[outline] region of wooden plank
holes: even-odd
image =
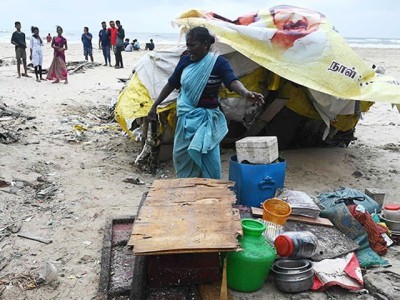
[[[17,236],[29,239],[43,243],[48,244],[52,243],[52,240],[50,239],[44,238],[33,234],[29,232],[20,232],[22,233],[18,233]]]
[[[319,225],[331,227],[335,227],[334,226],[330,220],[326,218],[322,218],[318,217],[319,218],[313,218],[302,216],[294,215],[290,215],[288,219],[288,220],[302,222],[302,223]],[[252,215],[255,217],[262,217],[263,213],[263,209],[254,207],[251,207]]]
[[[278,98],[273,101],[257,119],[255,123],[251,126],[245,134],[245,136],[254,136],[258,135],[261,130],[278,114],[280,110],[284,107],[288,100],[286,99],[278,99]]]
[[[136,255],[207,252],[232,251],[238,248],[237,235],[241,233],[240,216],[239,211],[232,207],[237,198],[232,190],[234,183],[229,181],[199,178],[155,180],[133,226],[131,238],[128,245],[134,246],[133,250]]]

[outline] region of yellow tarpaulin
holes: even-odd
[[[344,99],[362,100],[400,104],[400,85],[396,79],[375,73],[373,68],[362,60],[348,45],[344,39],[328,21],[323,14],[316,11],[290,6],[282,5],[250,15],[244,16],[232,21],[213,13],[196,10],[191,10],[182,14],[175,20],[176,24],[186,31],[195,26],[204,26],[216,35],[218,41],[229,45],[236,50],[260,65],[284,78],[312,89]]]

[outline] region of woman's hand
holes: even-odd
[[[255,92],[249,91],[247,90],[242,96],[246,99],[250,101],[254,104],[260,106],[264,104],[264,97],[262,94]]]
[[[264,97],[262,94],[255,92],[247,90],[242,83],[238,80],[235,80],[231,82],[230,89],[241,95],[244,98],[256,105],[260,106],[265,103],[264,102]]]

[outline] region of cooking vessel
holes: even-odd
[[[312,268],[312,263],[307,260],[304,259],[300,260],[280,260],[275,263],[272,268],[271,271],[273,275],[273,280],[275,284],[278,289],[284,292],[293,293],[307,291],[312,287],[314,279],[314,271]]]

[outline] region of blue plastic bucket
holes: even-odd
[[[283,188],[284,184],[286,168],[286,164],[285,160],[280,160],[279,162],[267,164],[251,164],[239,163],[237,160],[237,155],[231,156],[229,164],[229,180],[236,182],[234,188],[238,199],[237,204],[255,207],[259,207],[266,200],[274,197],[277,188]]]

